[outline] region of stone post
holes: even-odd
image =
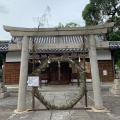
[[[117,79],[114,79],[114,83],[113,83],[111,88],[108,90],[115,95],[120,95],[120,69],[118,69],[120,68],[116,69],[116,73],[115,78]]]
[[[21,59],[20,74],[19,82],[19,86],[18,101],[17,112],[22,112],[26,110],[26,97],[27,85],[28,71],[28,64],[29,52],[28,48],[29,50],[29,40],[27,36],[24,36],[22,40],[22,44]]]
[[[103,109],[103,104],[101,92],[100,80],[99,75],[98,64],[97,59],[96,48],[96,44],[95,37],[92,35],[90,35],[89,38],[89,53],[91,68],[91,72],[92,78],[93,90],[94,98],[95,108],[99,110],[99,109]]]

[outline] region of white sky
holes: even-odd
[[[89,0],[0,0],[0,40],[10,40],[11,38],[12,37],[8,33],[3,30],[3,25],[13,26],[18,27],[28,27],[32,28],[37,27],[38,24],[36,19],[33,18],[41,18],[44,13],[48,5],[50,7],[51,11],[49,12],[50,16],[48,14],[46,18],[48,22],[48,25],[47,22],[45,22],[43,23],[47,26],[44,27],[53,27],[57,26],[60,22],[65,25],[66,23],[73,22],[77,23],[81,26],[84,26],[84,21],[82,18],[82,12],[84,8],[89,2]]]

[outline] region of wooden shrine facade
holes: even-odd
[[[50,67],[47,67],[44,71],[43,69],[41,76],[39,77],[43,80],[48,80],[48,83],[53,84],[70,84],[68,83],[73,82],[75,82],[71,80],[73,79],[76,79],[75,81],[76,83],[77,81],[77,71],[73,69],[75,68],[73,68],[69,67],[68,63],[61,63],[61,67],[60,69],[61,77],[59,81],[58,76],[58,72],[59,66],[58,68],[58,64],[57,62],[55,63],[50,64]],[[20,69],[20,62],[5,62],[4,67],[4,80],[5,84],[17,84],[19,83]],[[114,77],[114,73],[113,62],[112,60],[101,60],[99,61],[98,61],[100,77],[100,80],[102,80],[102,82],[113,82]],[[91,70],[90,73],[86,73],[86,78],[89,80],[87,81],[91,81]],[[29,67],[28,67],[31,74],[31,70],[30,66],[31,66],[29,63]],[[104,75],[104,70],[107,71],[107,75]]]
[[[37,55],[35,58],[36,64],[35,62],[36,67],[40,64],[39,61],[42,62],[49,57],[64,56],[69,57],[73,60],[82,65],[83,55],[83,36],[84,34],[85,43],[86,63],[90,65],[89,54],[89,45],[88,38],[89,34],[91,34],[95,35],[96,39],[96,49],[98,50],[109,51],[109,49],[113,47],[111,42],[107,41],[103,41],[101,36],[99,35],[98,37],[98,34],[103,34],[107,32],[107,28],[113,26],[113,23],[106,23],[108,24],[93,26],[88,27],[68,28],[38,28],[40,29],[34,28],[20,28],[14,27],[4,26],[4,29],[11,34],[12,38],[10,43],[5,45],[2,45],[1,49],[1,53],[6,54],[6,60],[4,64],[4,80],[6,84],[18,84],[19,82],[20,68],[20,63],[21,63],[20,59],[18,60],[17,61],[14,53],[21,51],[22,47],[22,40],[23,36],[28,36],[29,38],[29,52],[31,56],[32,52],[33,44],[33,40],[34,38],[35,50],[35,54]],[[77,78],[77,71],[73,68],[67,63],[60,62],[60,68],[57,62],[53,63],[50,63],[48,67],[44,70],[43,70],[41,75],[40,78],[43,79],[47,79],[50,84],[66,84],[70,83],[72,79]],[[114,78],[113,62],[112,57],[108,57],[110,58],[102,59],[98,59],[98,64],[99,68],[100,78],[103,82],[112,82]],[[32,71],[31,57],[30,55],[29,58],[28,75],[30,75]],[[86,75],[87,79],[91,79],[91,71],[89,66],[89,68],[86,69],[89,71]],[[10,60],[11,55],[10,57],[9,53],[13,53],[12,60]],[[58,72],[60,72],[61,76],[58,76]],[[80,57],[81,61],[82,62],[78,62]],[[20,58],[21,54],[17,57]]]

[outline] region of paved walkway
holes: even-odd
[[[91,109],[86,110],[82,109],[78,109],[85,106],[85,102],[84,97],[74,106],[74,109],[70,110],[45,110],[45,108],[36,98],[35,103],[35,108],[42,109],[44,109],[40,111],[31,111],[20,114],[17,114],[13,113],[13,110],[15,110],[17,106],[17,101],[18,93],[11,90],[10,95],[11,96],[4,99],[0,99],[0,120],[120,120],[120,96],[116,96],[108,92],[108,88],[110,87],[103,86],[102,89],[103,102],[105,107],[110,111],[106,112],[95,112]],[[70,101],[78,92],[79,87],[78,89],[77,85],[72,85],[66,86],[68,85],[65,85],[61,86],[44,86],[42,89],[42,93],[45,97],[47,99],[51,102],[55,104],[63,104]],[[93,93],[91,85],[88,85],[88,104],[89,106],[93,106],[94,105],[93,98]],[[29,90],[27,93],[26,103],[27,101],[27,108],[31,108],[31,102],[32,104],[31,97],[32,99],[31,93]]]

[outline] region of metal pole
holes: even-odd
[[[80,78],[79,77],[79,73],[77,69],[77,80],[78,86],[79,88],[80,84],[79,80]]]
[[[35,62],[35,46],[34,39],[36,38],[33,38],[32,45],[32,64],[33,64],[32,68],[33,66],[32,71],[32,75],[34,76]],[[35,96],[34,98],[35,89],[33,85],[32,90],[32,110],[34,110],[35,104]]]
[[[60,61],[58,61],[58,77],[59,83],[61,79],[60,78],[61,74],[60,76],[61,72],[60,74]]]
[[[87,92],[86,79],[86,72],[85,72],[84,71],[84,77],[85,85],[85,107],[87,107]],[[85,44],[84,36],[82,37],[83,39],[83,56],[84,66],[84,70],[85,71]]]

